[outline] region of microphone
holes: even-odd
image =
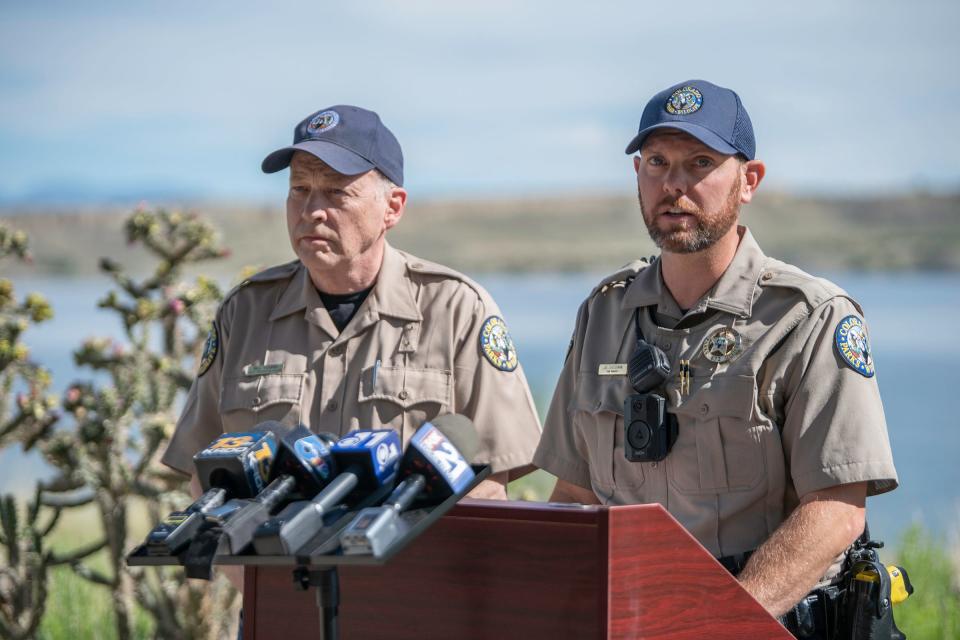
[[[315,434],[301,424],[285,433],[281,438],[276,455],[270,468],[269,480],[273,481],[283,475],[291,475],[296,481],[297,495],[309,499],[318,493],[331,479],[336,473],[335,462],[329,448],[335,443],[336,438],[327,433]],[[279,423],[269,422],[257,426],[264,427],[280,426]]]
[[[166,556],[175,554],[189,543],[205,522],[205,516],[210,510],[223,504],[227,494],[226,490],[219,488],[211,488],[203,494],[192,504],[184,510],[172,512],[148,534],[146,542],[146,551],[149,556]]]
[[[264,489],[267,484],[270,466],[277,449],[277,437],[268,427],[279,423],[269,422],[259,425],[266,428],[251,432],[225,433],[218,437],[206,448],[194,456],[193,460],[202,489],[206,491],[213,487],[226,489],[232,498],[251,498]]]
[[[298,550],[323,528],[325,515],[342,503],[346,497],[354,493],[372,493],[393,480],[400,457],[401,441],[396,431],[389,429],[354,431],[337,442],[331,449],[333,457],[338,467],[343,469],[327,486],[310,501],[293,502],[274,518],[261,525],[254,535],[254,547],[259,555],[290,555]]]
[[[295,494],[308,498],[313,497],[333,479],[334,460],[329,449],[319,437],[301,425],[288,431],[281,437],[277,454],[270,471],[270,484],[252,499],[236,499],[210,510],[205,516],[208,523],[222,527],[223,537],[231,554],[238,554],[252,541],[254,533],[258,526],[269,519],[276,507]],[[285,428],[278,423],[268,422],[259,426],[264,427]]]
[[[457,414],[448,414],[438,418],[432,423],[424,423],[411,439],[398,470],[399,484],[381,506],[362,509],[341,534],[341,544],[344,555],[380,555],[407,532],[410,526],[400,515],[412,505],[427,506],[439,504],[451,496],[465,492],[475,478],[475,474],[469,462],[476,454],[479,442],[475,427],[468,418]]]
[[[275,434],[265,429],[258,432],[228,433],[217,437],[211,444],[194,456],[194,462],[201,485],[205,491],[195,502],[182,511],[173,511],[147,535],[146,552],[152,556],[174,555],[184,548],[205,525],[208,512],[222,506],[227,498],[253,497],[265,487],[270,467],[277,447]],[[264,428],[277,423],[264,423]]]

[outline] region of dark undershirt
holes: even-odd
[[[372,287],[369,288],[355,293],[343,294],[331,294],[320,291],[318,291],[320,297],[332,320],[339,331],[343,331],[372,289]]]

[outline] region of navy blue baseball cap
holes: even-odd
[[[293,145],[276,150],[262,161],[262,170],[266,173],[273,173],[289,167],[294,151],[302,151],[312,154],[340,173],[346,175],[358,175],[376,168],[397,186],[403,185],[403,158],[400,144],[375,112],[348,105],[336,105],[313,113],[295,127]]]
[[[721,153],[731,155],[742,154],[751,161],[755,156],[755,139],[751,121],[738,95],[733,91],[702,80],[688,80],[657,93],[647,104],[642,115],[638,133],[626,148],[627,155],[639,151],[648,134],[659,129],[677,129],[694,137],[709,147]]]

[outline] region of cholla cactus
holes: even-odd
[[[222,291],[213,280],[202,276],[188,284],[182,281],[186,265],[226,255],[212,226],[193,215],[139,208],[124,223],[128,242],[142,244],[158,261],[152,274],[138,282],[113,260],[102,259],[101,268],[117,285],[98,304],[117,313],[123,322],[124,336],[88,339],[74,353],[76,363],[98,372],[96,381],[77,381],[68,388],[60,403],[67,420],[58,426],[57,399],[48,395],[50,373],[29,360],[29,351],[19,338],[28,326],[51,318],[51,308],[41,296],[31,295],[17,303],[11,282],[0,278],[0,447],[19,442],[26,448],[37,447],[59,474],[37,488],[30,506],[20,511],[11,496],[0,497],[0,546],[6,553],[0,568],[0,637],[25,638],[34,636],[45,608],[47,568],[64,563],[82,577],[111,590],[118,639],[130,638],[134,601],[155,617],[157,637],[194,638],[222,637],[233,622],[226,617],[237,594],[222,578],[212,585],[190,585],[180,570],[159,571],[125,567],[125,555],[135,541],[128,538],[128,510],[133,500],[146,499],[152,522],[189,502],[184,480],[158,463],[158,455],[173,432],[175,401],[193,380],[192,356],[198,354]],[[63,509],[92,504],[99,514],[103,537],[84,547],[58,557],[43,545]],[[8,255],[29,259],[26,236],[0,226],[0,257]],[[86,557],[105,548],[108,567],[102,572],[84,563]]]
[[[51,381],[49,372],[31,361],[28,348],[21,340],[22,333],[32,324],[40,323],[52,318],[52,309],[46,300],[38,294],[30,294],[21,302],[17,302],[12,281],[0,277],[0,449],[14,440],[20,441],[26,449],[31,448],[50,428],[56,420],[55,408],[56,399],[46,395]],[[0,258],[11,253],[20,257],[27,256],[26,239],[11,241],[21,236],[0,225]]]
[[[6,563],[0,567],[0,637],[16,640],[33,638],[44,614],[47,598],[47,577],[49,567],[65,564],[74,564],[100,550],[104,544],[99,542],[81,547],[64,554],[57,554],[45,547],[44,540],[58,522],[63,507],[43,505],[41,488],[38,486],[22,520],[13,496],[9,495],[0,496],[0,543],[5,551]],[[45,522],[41,522],[41,511],[45,514]]]
[[[54,408],[58,401],[47,393],[51,380],[49,372],[32,361],[29,356],[29,349],[21,340],[22,335],[31,324],[37,324],[51,319],[53,314],[49,303],[39,294],[30,293],[21,301],[17,300],[12,281],[0,277],[0,448],[19,440],[26,450],[32,448],[37,441],[48,433],[57,418]],[[0,259],[12,255],[24,261],[30,257],[26,235],[21,232],[13,231],[0,223]]]
[[[6,561],[0,568],[0,635],[5,638],[21,639],[34,637],[45,608],[47,596],[47,560],[43,547],[43,536],[50,530],[37,525],[39,510],[38,500],[34,501],[30,508],[25,526],[21,525],[17,507],[12,495],[0,496],[0,541],[5,551]]]
[[[232,621],[224,618],[237,594],[223,579],[212,587],[189,585],[182,571],[160,571],[126,567],[125,555],[136,541],[128,539],[128,511],[133,500],[146,500],[154,523],[174,507],[181,508],[189,501],[183,479],[158,463],[158,455],[173,432],[175,400],[193,381],[194,357],[199,351],[222,291],[214,281],[200,276],[190,283],[182,282],[184,269],[190,264],[226,255],[212,226],[194,215],[140,208],[125,221],[127,242],[143,245],[157,260],[156,269],[143,280],[134,280],[118,263],[104,258],[99,266],[117,285],[98,304],[119,314],[125,330],[122,336],[88,339],[73,353],[77,364],[98,372],[95,381],[75,381],[64,394],[61,405],[68,423],[54,430],[56,400],[45,395],[51,376],[28,360],[29,351],[17,340],[30,323],[50,318],[50,306],[34,295],[18,305],[9,281],[0,281],[0,446],[16,441],[38,448],[59,474],[39,487],[25,519],[19,518],[12,498],[0,502],[7,567],[0,575],[0,608],[3,637],[29,637],[34,631],[44,608],[46,568],[54,564],[68,564],[79,576],[111,590],[118,639],[129,639],[134,602],[139,602],[156,620],[157,637],[196,638],[220,637]],[[61,558],[44,550],[43,541],[61,510],[90,504],[98,510],[103,537]],[[26,238],[0,227],[0,252],[28,257]],[[84,563],[87,554],[105,548],[108,566],[103,572]],[[40,512],[51,514],[51,522],[39,524]],[[11,411],[7,398],[15,396]]]
[[[24,232],[13,230],[0,223],[0,258],[12,255],[24,261],[31,261],[31,256],[28,247],[28,240],[27,236]]]
[[[28,450],[50,432],[58,417],[55,411],[56,399],[46,393],[51,382],[49,372],[30,360],[28,347],[20,340],[23,333],[32,323],[41,323],[53,317],[50,305],[38,294],[28,294],[22,302],[17,302],[12,281],[0,278],[0,448],[17,441]],[[52,528],[57,513],[44,525],[39,524],[40,507],[38,490],[26,512],[26,518],[21,518],[12,495],[0,495],[0,546],[3,550],[0,566],[0,638],[33,638],[42,616],[46,602],[47,568],[56,560],[43,549],[43,538]],[[0,259],[11,255],[23,260],[30,259],[26,234],[13,231],[0,223]]]
[[[225,255],[212,226],[193,215],[140,208],[125,221],[127,242],[142,244],[158,261],[151,275],[139,281],[129,276],[121,265],[107,258],[100,261],[101,270],[110,276],[116,285],[98,304],[119,314],[125,328],[123,337],[87,339],[73,354],[76,362],[101,374],[96,381],[77,381],[66,390],[61,404],[73,428],[58,430],[40,445],[46,458],[60,473],[46,488],[43,501],[69,506],[92,503],[99,513],[104,538],[98,543],[108,551],[108,570],[100,572],[78,560],[70,565],[80,576],[111,589],[118,639],[130,638],[132,612],[135,600],[156,618],[158,637],[196,638],[220,636],[229,621],[210,616],[200,621],[186,603],[205,603],[204,608],[224,615],[236,593],[229,586],[191,586],[180,571],[159,571],[125,567],[125,555],[136,542],[128,537],[128,508],[134,499],[146,498],[152,522],[157,522],[174,507],[181,508],[189,501],[182,478],[158,464],[159,453],[173,432],[175,400],[192,383],[192,356],[198,352],[222,292],[214,281],[201,276],[188,285],[181,281],[185,266]],[[219,600],[217,607],[210,604],[211,597]]]

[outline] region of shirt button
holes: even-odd
[[[774,277],[774,274],[771,272],[766,272],[762,275],[761,279],[764,281],[768,281]]]
[[[331,356],[337,357],[341,356],[344,352],[344,345],[337,345],[330,348],[329,352]]]
[[[406,390],[401,390],[398,394],[398,398],[402,400],[406,400],[407,399],[409,394]]]
[[[662,348],[666,351],[670,351],[672,348],[672,343],[668,342],[662,345]]]
[[[705,415],[709,413],[710,409],[708,404],[705,403],[701,405],[700,410],[701,415]]]
[[[327,404],[327,410],[330,411],[335,411],[338,409],[339,405],[336,399],[330,399]]]
[[[254,407],[259,406],[261,402],[261,398],[259,397],[255,397],[252,402],[252,404]]]

